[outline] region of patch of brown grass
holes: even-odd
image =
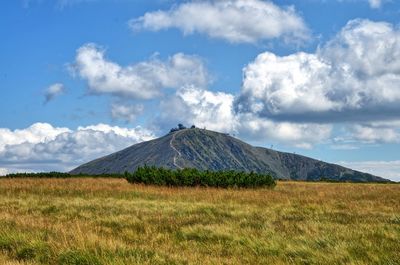
[[[279,182],[275,189],[171,188],[128,184],[124,179],[0,179],[0,263],[9,264],[310,264],[399,264],[400,256],[400,186],[387,184],[310,183],[302,182]]]

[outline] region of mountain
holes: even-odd
[[[194,128],[174,131],[162,137],[133,145],[125,149],[82,165],[72,170],[70,174],[86,174],[95,175],[99,174],[120,173],[134,171],[137,167],[145,165],[153,165],[173,169],[190,167],[205,170],[228,170],[251,171],[262,173],[268,173],[279,179],[310,180],[328,179],[332,180],[370,182],[368,181],[381,182],[388,180],[369,174],[295,154],[276,151],[271,149],[253,146],[226,134],[202,129]]]

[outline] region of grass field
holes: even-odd
[[[132,185],[121,179],[0,179],[0,264],[245,264],[400,264],[400,185],[380,184],[312,183],[296,182],[279,182],[275,189],[248,189],[174,188]]]

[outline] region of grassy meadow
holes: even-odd
[[[185,264],[400,264],[400,185],[380,184],[279,182],[274,189],[170,188],[130,184],[124,179],[104,179],[82,178],[60,179],[0,179],[0,264]]]

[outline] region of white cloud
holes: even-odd
[[[375,126],[371,124],[357,124],[349,127],[352,134],[352,138],[358,141],[365,143],[400,143],[400,135],[399,128],[387,126]]]
[[[77,130],[78,132],[81,131],[85,132],[90,131],[99,132],[108,134],[112,134],[112,133],[118,136],[129,138],[136,142],[139,142],[153,139],[154,137],[153,133],[150,131],[139,126],[138,126],[134,128],[127,128],[116,126],[112,126],[105,124],[99,123],[101,124],[86,126],[79,126]]]
[[[57,135],[68,132],[71,132],[71,130],[67,128],[63,127],[54,127],[47,123],[36,123],[25,129],[17,129],[13,131],[7,128],[0,128],[0,152],[4,151],[7,146],[17,145],[25,143],[30,143],[35,144],[43,142],[50,141],[54,140],[57,136]]]
[[[371,8],[380,8],[382,4],[383,1],[381,0],[368,0],[369,3]]]
[[[394,161],[366,161],[354,162],[342,161],[338,162],[338,164],[363,172],[365,172],[395,181],[400,181],[400,160],[396,160]]]
[[[352,20],[344,27],[339,34],[326,44],[320,47],[314,54],[298,53],[281,57],[268,52],[261,54],[244,68],[244,77],[242,90],[238,105],[240,111],[247,111],[278,120],[314,121],[321,122],[338,122],[347,120],[358,121],[370,121],[382,119],[392,119],[400,116],[400,31],[389,23],[379,22],[374,22],[367,20]]]
[[[141,104],[130,104],[118,102],[114,102],[111,106],[111,114],[113,119],[119,119],[123,120],[127,122],[133,122],[137,117],[139,115],[143,112],[144,108],[145,107]]]
[[[7,129],[0,129],[0,167],[6,169],[10,172],[21,171],[37,171],[50,170],[67,171],[78,165],[93,159],[119,150],[132,144],[154,138],[153,133],[140,127],[132,128],[124,128],[102,124],[83,127],[79,127],[75,130],[71,130],[66,128],[56,128],[49,124],[45,123],[37,123],[25,129],[11,131]]]
[[[336,135],[331,140],[331,148],[336,149],[349,150],[362,148],[363,146],[372,145],[387,144],[389,143],[396,144],[400,143],[400,120],[380,120],[382,121],[365,122],[361,122],[343,123],[335,125],[336,131]]]
[[[359,147],[353,144],[349,144],[343,143],[345,144],[335,144],[331,145],[331,149],[336,150],[354,150],[359,149]]]
[[[249,139],[261,141],[269,140],[270,142],[277,141],[286,145],[291,145],[300,148],[310,149],[315,145],[323,142],[329,138],[332,130],[332,126],[323,124],[307,123],[277,122],[264,117],[259,117],[251,112],[246,114],[239,114],[240,124],[239,130],[240,134]]]
[[[234,43],[257,43],[258,41],[279,38],[283,38],[288,41],[303,41],[309,38],[309,31],[302,18],[298,15],[293,7],[280,7],[269,1],[251,0],[235,0],[217,1],[194,1],[180,4],[167,11],[162,11],[148,12],[143,16],[130,21],[130,25],[133,30],[148,30],[157,31],[169,28],[179,28],[185,35],[192,34],[196,32],[208,35],[213,38],[219,38]]]
[[[60,83],[55,83],[47,88],[45,92],[45,103],[47,103],[63,93],[64,93],[65,89],[64,85]]]
[[[189,125],[194,124],[199,127],[222,132],[226,132],[235,134],[244,139],[261,142],[267,140],[271,142],[276,141],[288,145],[304,148],[310,148],[314,145],[322,142],[330,136],[332,126],[310,123],[277,122],[265,117],[260,117],[252,113],[239,113],[235,112],[235,98],[232,94],[220,92],[214,92],[201,89],[197,89],[193,87],[177,91],[175,96],[163,102],[162,107],[160,120],[169,124],[174,124],[181,122]]]
[[[149,99],[157,97],[161,95],[163,89],[170,88],[176,89],[189,85],[194,85],[204,87],[209,83],[208,75],[205,67],[201,59],[195,56],[186,55],[181,53],[177,53],[164,62],[155,57],[145,61],[125,67],[106,59],[104,55],[105,51],[94,44],[88,44],[81,47],[77,50],[76,61],[72,69],[83,79],[87,80],[90,92],[99,94],[104,93],[111,94],[122,97],[127,97],[139,99]]]
[[[192,87],[188,87],[177,91],[175,96],[163,101],[161,105],[161,122],[168,122],[175,125],[178,122],[183,122],[187,124],[194,124],[199,127],[222,132],[233,132],[237,126],[237,120],[233,112],[234,95],[222,92],[213,92],[206,90]]]
[[[334,107],[334,103],[325,97],[326,89],[325,79],[323,75],[329,71],[329,66],[324,63],[315,54],[299,53],[283,57],[276,56],[275,54],[268,52],[264,52],[244,68],[244,77],[242,90],[242,94],[247,96],[250,102],[246,102],[247,106],[242,106],[253,112],[267,111],[267,113],[272,115],[301,113],[303,112],[326,111]]]
[[[5,168],[0,168],[0,176],[4,176],[8,174],[9,173],[7,169]]]

